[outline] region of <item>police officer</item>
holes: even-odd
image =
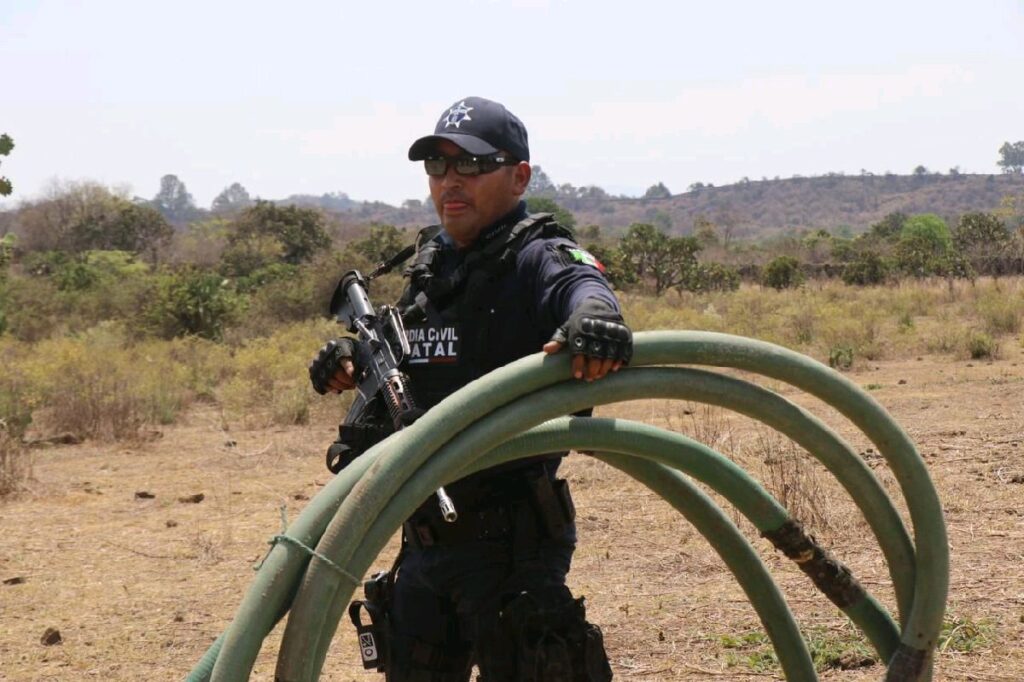
[[[408,159],[423,162],[440,225],[420,232],[415,259],[404,271],[409,282],[399,302],[412,349],[405,368],[419,406],[429,409],[454,391],[495,368],[539,350],[554,354],[569,345],[573,378],[594,381],[628,363],[633,341],[599,263],[547,214],[528,215],[522,197],[532,177],[527,133],[523,123],[500,103],[468,96],[444,110],[432,134],[414,141]],[[456,523],[442,521],[436,505],[426,501],[403,526],[403,549],[388,582],[389,659],[385,670],[388,682],[465,682],[475,663],[484,682],[611,680],[599,628],[586,622],[582,599],[575,600],[565,585],[576,540],[574,510],[566,482],[555,475],[564,452],[515,461],[480,472],[446,486],[460,513]],[[341,338],[322,349],[309,368],[315,388],[321,393],[354,388],[359,370],[357,341]]]

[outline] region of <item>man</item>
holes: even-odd
[[[409,149],[409,159],[423,162],[441,227],[420,232],[415,260],[404,272],[410,281],[399,302],[412,349],[405,366],[417,404],[428,409],[482,374],[539,350],[554,354],[568,344],[572,350],[571,376],[586,381],[597,380],[628,363],[633,339],[598,263],[547,215],[528,216],[522,197],[532,177],[527,132],[521,121],[499,103],[469,96],[445,110],[431,135],[419,139]],[[435,503],[426,502],[403,526],[403,549],[391,574],[388,610],[391,653],[386,672],[388,682],[466,682],[475,663],[484,682],[611,680],[599,629],[585,621],[582,600],[574,600],[565,583],[576,539],[573,508],[566,483],[555,476],[563,452],[513,462],[474,474],[446,487],[460,513],[454,524],[443,521]],[[357,344],[341,338],[323,347],[309,368],[314,387],[320,392],[354,389],[359,372]]]

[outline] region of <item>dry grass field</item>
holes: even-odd
[[[226,429],[220,411],[200,403],[172,425],[149,431],[137,442],[54,445],[33,450],[33,473],[25,490],[0,502],[0,680],[180,680],[231,619],[270,537],[280,529],[282,506],[293,519],[329,478],[321,456],[334,428],[326,418],[308,426]],[[952,550],[952,575],[946,632],[937,661],[938,680],[1024,680],[1024,361],[1019,344],[1006,343],[998,360],[966,360],[937,355],[859,362],[847,375],[873,393],[911,435],[928,463],[944,505]],[[581,539],[571,577],[573,591],[587,596],[589,617],[603,627],[617,680],[777,679],[780,675],[752,608],[707,543],[655,495],[598,461],[574,454],[563,469],[574,483]],[[741,462],[786,501],[890,609],[894,600],[879,549],[846,498],[818,464],[745,419],[695,405],[643,402],[606,407],[600,414],[642,420],[690,433]],[[856,632],[808,581],[743,522],[794,610],[828,680],[877,680],[883,675]],[[344,623],[322,678],[339,681],[383,679],[361,671],[351,627]],[[814,411],[854,442],[890,489],[893,481],[868,445],[826,409],[789,388],[774,387]],[[273,680],[277,633],[265,645],[252,679]],[[60,643],[45,645],[41,640],[48,629],[59,630]]]

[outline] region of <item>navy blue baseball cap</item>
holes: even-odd
[[[491,154],[503,150],[519,161],[529,161],[529,153],[527,132],[523,123],[500,103],[478,97],[465,97],[444,111],[436,125],[434,134],[417,139],[409,149],[409,159],[413,161],[423,160],[435,153],[439,140],[449,140],[471,154],[478,155]]]

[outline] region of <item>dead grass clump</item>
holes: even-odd
[[[773,431],[758,429],[754,437],[748,440],[748,456],[760,464],[761,473],[759,477],[776,500],[787,509],[791,517],[802,522],[806,527],[817,532],[835,530],[835,525],[828,493],[823,479],[825,475],[818,464],[802,453],[799,447]]]
[[[986,332],[978,330],[972,330],[963,337],[963,350],[967,357],[971,359],[997,359],[1000,355],[1000,346],[999,342]]]
[[[20,438],[12,436],[5,421],[0,420],[0,498],[5,497],[21,489],[23,484],[31,475],[32,467],[30,454],[24,447]]]
[[[1024,299],[1018,296],[1009,296],[993,289],[984,293],[977,302],[977,312],[983,327],[986,332],[992,335],[1015,334],[1019,332],[1021,328],[1022,309],[1024,309]]]
[[[671,430],[688,435],[695,440],[722,454],[729,454],[734,448],[733,430],[724,409],[713,405],[688,403],[673,403],[676,408],[675,413],[666,413],[667,425]]]

